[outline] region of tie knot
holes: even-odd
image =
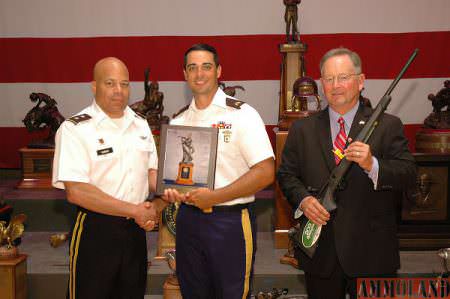
[[[345,122],[343,118],[344,117],[339,117],[338,122],[339,123],[341,127],[343,127]]]

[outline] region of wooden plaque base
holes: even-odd
[[[19,151],[21,155],[23,176],[22,179],[16,188],[46,189],[51,189],[52,187],[51,181],[52,177],[52,166],[54,153],[54,149],[39,149],[21,148]]]
[[[27,299],[27,267],[26,260],[27,256],[23,254],[19,254],[17,257],[9,259],[0,259],[0,297],[3,299]]]

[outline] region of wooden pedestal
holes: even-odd
[[[52,189],[51,179],[52,181],[52,168],[54,152],[54,149],[39,149],[21,148],[19,151],[21,155],[23,176],[22,179],[16,188],[48,189]]]
[[[164,283],[163,288],[163,299],[182,299],[180,288],[178,281],[175,275],[174,274],[170,274]]]
[[[275,188],[275,234],[274,238],[275,248],[279,249],[282,248],[288,248],[288,231],[291,227],[295,225],[292,208],[284,196],[277,182],[276,181]],[[288,133],[287,131],[280,131],[276,133],[276,170],[280,166],[281,160],[282,151],[284,147]]]
[[[0,259],[0,298],[5,299],[27,299],[27,267],[26,260],[27,256],[23,254],[19,254],[16,258],[6,259]]]

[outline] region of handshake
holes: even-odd
[[[133,214],[135,222],[146,231],[151,231],[159,221],[159,216],[162,210],[167,206],[167,202],[160,198],[156,198],[152,201],[145,201],[135,206],[135,210]]]

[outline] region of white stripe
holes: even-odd
[[[77,37],[100,36],[180,36],[236,35],[257,34],[281,34],[285,33],[284,11],[285,7],[281,0],[188,0],[135,0],[129,1],[107,0],[80,0],[76,1],[62,0],[41,0],[37,1],[15,0],[0,2],[0,37]],[[299,25],[301,34],[338,33],[352,33],[369,32],[374,33],[440,31],[450,30],[449,16],[450,4],[449,0],[328,0],[305,0],[299,6]]]
[[[0,127],[19,127],[23,126],[21,121],[33,104],[28,97],[31,92],[40,92],[47,93],[57,101],[60,112],[67,118],[89,105],[92,99],[89,83],[71,83],[63,84],[53,83],[49,84],[33,83],[2,83],[0,87],[0,93],[2,97],[2,107],[0,111]],[[425,118],[432,110],[431,102],[426,97],[431,93],[436,94],[443,86],[443,82],[449,78],[433,78],[429,79],[405,79],[401,80],[392,94],[392,101],[388,109],[389,113],[399,116],[405,124],[410,124],[422,123]],[[278,120],[278,101],[279,81],[275,80],[260,81],[234,81],[226,82],[227,85],[242,85],[247,91],[237,91],[237,97],[248,103],[258,110],[265,123],[275,125]],[[160,82],[160,89],[164,94],[165,115],[170,116],[186,104],[190,103],[191,95],[185,82]],[[366,80],[364,96],[371,99],[373,106],[377,104],[392,80]],[[142,99],[144,95],[143,82],[132,82],[131,86],[132,92],[130,102]],[[323,100],[322,107],[325,107],[327,101]]]

